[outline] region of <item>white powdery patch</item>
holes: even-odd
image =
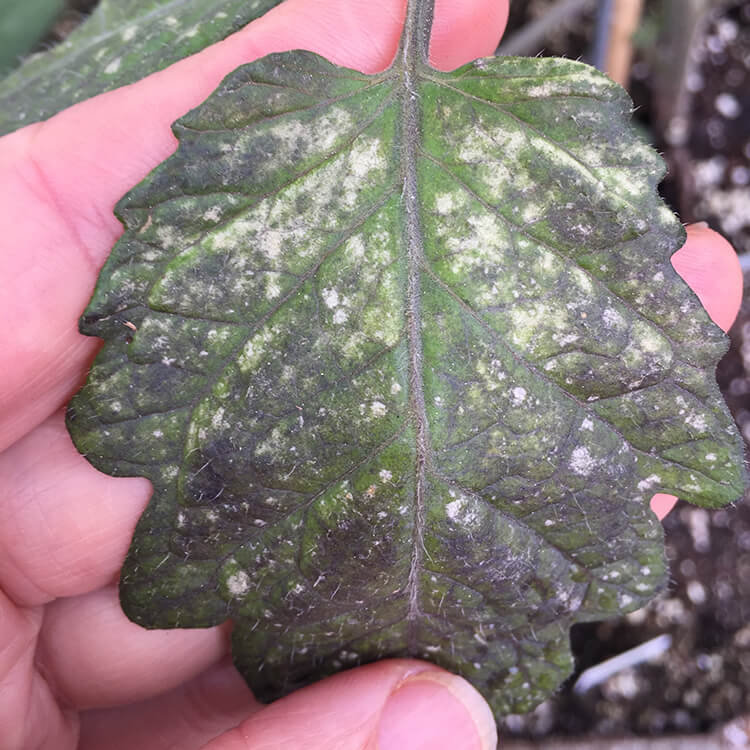
[[[250,579],[248,575],[245,571],[239,571],[227,577],[226,584],[229,593],[234,597],[239,597],[245,595],[248,591],[250,587]]]
[[[639,482],[637,486],[639,490],[648,490],[656,485],[660,484],[662,480],[660,476],[654,474]]]
[[[225,409],[221,406],[213,415],[211,419],[212,428],[217,431],[221,429],[225,424],[224,419]]]
[[[477,510],[469,505],[469,499],[462,495],[446,504],[446,514],[451,521],[467,526],[474,524],[478,519]]]
[[[524,95],[533,98],[545,98],[558,92],[553,79],[542,84],[528,87],[524,92]]]
[[[327,288],[322,290],[322,294],[323,300],[327,307],[331,308],[335,308],[339,303],[339,297],[338,292],[334,289]]]
[[[610,328],[623,325],[625,321],[624,320],[618,311],[610,307],[611,308],[606,308],[603,314],[603,321],[606,327]]]
[[[559,346],[564,347],[577,341],[581,338],[576,334],[570,333],[565,334],[557,333],[552,336],[553,339]]]
[[[332,319],[334,324],[339,325],[345,323],[348,319],[348,314],[346,310],[339,308],[334,314]]]
[[[466,502],[466,498],[462,496],[458,498],[453,500],[446,504],[446,512],[448,516],[451,520],[456,520],[461,510],[464,506]],[[451,496],[456,493],[451,492]]]
[[[633,326],[633,333],[643,351],[652,354],[658,353],[665,362],[671,361],[672,356],[671,349],[668,343],[653,327],[636,322]]]
[[[350,156],[350,167],[354,176],[360,178],[364,177],[373,171],[382,171],[387,167],[387,163],[381,152],[382,145],[379,139],[361,137],[352,145]]]
[[[522,308],[511,308],[508,312],[511,325],[512,343],[533,348],[534,341],[538,338],[537,333],[540,329],[547,325],[550,317],[550,308],[543,304],[537,304],[530,307]]]
[[[332,175],[329,190],[336,193],[338,200],[343,207],[348,209],[353,207],[360,196],[363,190],[376,184],[384,174],[389,164],[383,154],[382,144],[380,140],[363,136],[359,136],[349,149],[346,158],[346,165],[341,165],[345,170],[343,177],[339,174]]]
[[[365,257],[366,250],[364,242],[361,236],[355,234],[347,243],[345,247],[346,251],[346,257],[355,260],[360,260]],[[377,233],[377,241],[382,245],[386,245],[389,238],[385,233]],[[375,239],[376,235],[372,238]]]
[[[107,65],[104,69],[104,74],[110,75],[115,73],[119,70],[121,63],[121,58],[118,57]]]
[[[238,359],[238,366],[243,373],[250,371],[259,363],[264,354],[265,349],[260,341],[258,336],[255,339],[248,341],[245,345],[243,350]],[[208,356],[208,352],[204,350],[200,352],[199,356]]]
[[[444,193],[436,196],[435,201],[436,209],[439,214],[444,215],[450,213],[454,207],[454,198],[452,194],[448,193]]]
[[[507,375],[502,369],[502,362],[499,360],[493,359],[490,364],[493,373],[498,381],[502,381],[506,379]]]
[[[292,231],[289,234],[286,238],[283,233],[273,228],[259,234],[256,249],[271,260],[279,257],[284,246],[285,241],[292,245],[297,238]]]
[[[124,42],[131,41],[135,37],[137,32],[137,27],[132,26],[122,30],[121,37]]]
[[[581,424],[580,429],[583,430],[593,431],[594,427],[593,422],[589,417],[586,417]]]
[[[691,413],[686,417],[685,422],[687,425],[701,432],[705,431],[707,428],[707,424],[705,416],[700,414]]]
[[[270,274],[269,273],[266,285],[266,297],[269,299],[274,299],[278,297],[281,293],[281,289],[275,277]]]
[[[596,466],[596,461],[591,455],[588,449],[584,446],[578,446],[572,451],[571,458],[569,465],[572,471],[577,474],[583,476],[588,476]]]
[[[386,405],[379,401],[373,401],[370,406],[370,410],[373,416],[378,418],[386,415],[387,409]]]
[[[544,206],[532,203],[527,203],[522,210],[521,215],[525,223],[529,224],[540,220],[544,214],[545,210]]]
[[[387,482],[391,480],[392,478],[392,472],[386,469],[382,469],[379,473],[379,476],[382,482]]]
[[[519,406],[526,400],[527,392],[525,388],[518,386],[513,388],[511,392],[512,398],[512,402],[513,406]]]

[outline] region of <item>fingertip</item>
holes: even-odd
[[[413,660],[396,659],[381,661],[337,674],[276,701],[206,746],[203,750],[245,750],[249,747],[303,747],[307,750],[328,750],[335,747],[344,750],[390,750],[408,747],[412,750],[495,750],[497,743],[495,721],[488,706],[476,690],[464,680],[433,665]]]
[[[79,710],[124,705],[154,697],[196,677],[218,661],[228,650],[222,626],[201,629],[148,630],[128,620],[120,606],[116,586],[110,586],[81,596],[59,599],[47,606],[38,648],[37,657],[54,683],[56,691],[72,706]]]
[[[426,670],[406,678],[389,697],[380,716],[377,737],[377,750],[398,750],[409,747],[419,750],[494,750],[497,746],[497,730],[493,715],[488,705],[476,689],[461,677],[439,670]]]
[[[405,1],[392,0],[375,4],[367,0],[287,0],[267,13],[252,26],[254,38],[262,40],[253,51],[253,57],[293,49],[306,49],[322,55],[334,63],[366,73],[374,73],[384,70],[391,62],[395,55],[405,14]],[[245,32],[238,32],[237,37],[241,38]]]
[[[78,750],[131,750],[135,748],[197,748],[246,719],[262,708],[254,698],[228,657],[224,657],[201,674],[169,691],[149,699],[107,709],[88,710],[82,713]]]
[[[742,300],[743,286],[743,275],[736,252],[730,243],[722,236],[704,224],[694,224],[687,228],[688,237],[684,246],[672,256],[671,262],[677,272],[693,290],[714,322],[727,332],[737,317]]]
[[[396,52],[404,22],[407,0],[376,3],[360,0],[288,0],[255,24],[254,31],[265,38],[268,51],[298,47],[312,50],[336,63],[367,73],[382,71],[391,63]],[[450,70],[476,58],[493,54],[506,26],[509,10],[508,0],[436,0],[430,50],[430,62],[442,70]]]
[[[676,504],[678,500],[676,496],[660,493],[653,495],[650,504],[651,509],[660,521],[664,519],[669,514]]]
[[[140,477],[113,478],[98,471],[75,449],[66,430],[62,412],[58,412],[0,455],[0,522],[0,581],[4,590],[25,606],[37,606],[58,597],[71,597],[94,591],[110,583],[122,565],[134,527],[148,500],[151,490],[149,481]]]
[[[507,24],[509,9],[508,0],[435,0],[435,14],[430,49],[430,62],[439,69],[448,71],[477,58],[492,55],[497,47]]]

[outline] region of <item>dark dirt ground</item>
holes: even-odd
[[[715,731],[735,718],[750,716],[750,497],[746,496],[737,506],[712,512],[682,504],[665,520],[667,554],[672,566],[670,588],[648,607],[618,620],[577,626],[571,633],[578,670],[557,696],[526,717],[510,717],[502,728],[505,737],[579,737],[673,736],[677,747],[687,747],[687,735]],[[637,52],[630,89],[638,109],[637,116],[666,158],[671,171],[661,190],[685,222],[706,221],[730,239],[739,253],[750,253],[750,2],[730,2],[711,18],[692,46],[692,69],[685,81],[688,97],[688,128],[680,138],[659,130],[654,88],[654,58],[643,40]],[[718,368],[717,378],[746,441],[750,444],[750,293],[731,333],[732,347]],[[578,675],[586,668],[665,633],[672,636],[672,647],[656,660],[622,671],[580,696],[571,689]],[[588,14],[547,42],[545,53],[585,58],[592,36],[593,14]],[[750,724],[736,721],[722,734],[721,747],[750,747]],[[550,0],[512,3],[511,24],[518,25],[544,11]],[[657,0],[646,4],[645,43],[656,41],[647,31],[661,20],[662,3]]]

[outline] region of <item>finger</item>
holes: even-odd
[[[74,226],[53,207],[54,200],[38,182],[43,178],[30,176],[36,173],[25,149],[15,150],[12,143],[19,142],[14,135],[0,140],[0,223],[7,228],[0,246],[0,277],[8,281],[0,298],[0,311],[6,343],[0,351],[0,452],[43,420],[69,398],[81,381],[82,370],[98,343],[77,334],[76,320],[87,297],[97,268]]]
[[[149,481],[138,478],[115,479],[97,471],[74,448],[65,429],[62,414],[58,413],[0,455],[0,570],[0,585],[17,603],[29,606],[45,603],[55,598],[73,596],[98,589],[112,581],[122,565],[134,527],[147,502],[150,492]]]
[[[671,259],[674,268],[697,295],[712,320],[727,332],[736,318],[742,301],[743,285],[743,275],[736,252],[727,240],[704,224],[697,224],[687,227],[687,239],[685,244]],[[659,493],[651,499],[651,508],[660,520],[668,514],[677,502],[677,496]]]
[[[697,295],[709,315],[724,331],[728,331],[736,318],[742,301],[743,277],[737,254],[731,244],[722,236],[704,224],[698,224],[687,227],[688,236],[685,244],[671,259],[673,267]]]
[[[17,607],[0,589],[0,727],[2,731],[2,748],[9,750],[23,750],[28,747],[40,750],[73,750],[76,744],[78,724],[73,712],[62,711],[58,706],[48,684],[34,667],[35,646],[42,619],[42,608],[25,609]]]
[[[679,499],[675,496],[664,493],[657,493],[652,498],[650,502],[650,507],[659,520],[663,520],[671,511]]]
[[[296,46],[314,51],[341,65],[370,73],[382,70],[392,62],[397,49],[405,15],[406,2],[373,3],[368,0],[289,0],[273,12],[278,17],[266,17],[285,32],[294,24],[299,27],[294,30]],[[436,0],[430,51],[430,63],[443,70],[449,70],[478,57],[491,55],[497,47],[507,22],[508,0]],[[293,48],[282,37],[277,51]],[[366,30],[375,30],[374,35]]]
[[[224,659],[201,675],[169,692],[152,699],[135,703],[119,708],[94,710],[82,713],[79,750],[134,750],[173,750],[177,748],[197,748],[250,716],[260,708],[241,677],[228,659]]]
[[[473,0],[435,0],[435,18],[433,26],[430,49],[430,61],[436,67],[442,70],[451,70],[478,57],[493,55],[505,30],[509,11],[509,0],[497,0],[493,2],[477,2]]]
[[[205,746],[204,750],[249,750],[259,748],[290,748],[303,747],[308,750],[492,750],[496,747],[497,739],[495,722],[488,706],[476,690],[463,679],[427,664],[409,660],[387,660],[338,674],[275,702]]]
[[[148,630],[129,621],[121,609],[115,585],[81,596],[59,600],[47,606],[39,641],[37,660],[65,703],[77,709],[99,708],[126,704],[147,699],[172,689],[198,675],[219,660],[229,650],[226,628],[158,630]]]
[[[90,293],[99,268],[122,229],[111,213],[116,201],[175,149],[176,142],[170,128],[172,122],[205,99],[227,73],[244,63],[269,53],[303,47],[364,71],[380,70],[390,62],[397,46],[404,9],[403,0],[374,3],[363,0],[290,0],[228,39],[139,82],[76,105],[48,121],[13,133],[0,141],[0,192],[4,197],[0,209],[0,223],[5,229],[8,251],[0,253],[0,277],[14,280],[13,293],[0,298],[0,317],[17,342],[14,348],[0,350],[0,372],[5,381],[0,393],[0,451],[68,400],[96,346],[77,334],[77,320]],[[505,3],[494,0],[440,1],[433,54],[437,62],[450,67],[461,59],[491,52],[503,28]],[[448,51],[454,43],[458,51]]]

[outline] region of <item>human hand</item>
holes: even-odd
[[[377,3],[351,0],[291,0],[224,42],[129,87],[89,100],[43,123],[0,139],[3,233],[0,268],[7,289],[0,303],[7,341],[0,354],[0,535],[0,725],[7,748],[144,748],[199,748],[214,737],[210,749],[283,748],[369,750],[393,748],[493,748],[494,724],[485,704],[467,683],[430,665],[406,660],[386,661],[337,675],[263,708],[257,704],[227,660],[227,627],[198,630],[147,631],[127,621],[117,603],[116,580],[134,526],[148,499],[150,485],[143,479],[117,479],[98,473],[75,451],[64,428],[61,409],[80,384],[97,342],[77,334],[77,320],[93,288],[98,271],[122,228],[111,212],[115,201],[176,148],[169,124],[201,101],[236,66],[271,52],[300,47],[312,49],[339,63],[370,72],[386,67],[397,47],[404,3],[400,0]],[[490,0],[437,0],[433,58],[445,70],[494,50],[507,16],[507,3]],[[689,271],[679,268],[721,325],[734,316],[741,289],[734,254],[705,230],[697,230],[682,253]],[[714,292],[704,290],[712,279],[722,279]]]

